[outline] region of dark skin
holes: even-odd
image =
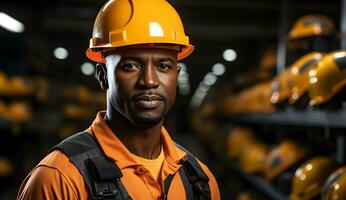
[[[120,139],[130,152],[138,156],[148,159],[154,159],[161,153],[161,130],[165,116],[172,106],[174,102],[176,94],[176,85],[180,69],[177,65],[177,51],[172,49],[155,48],[148,46],[149,47],[131,48],[122,48],[110,53],[106,53],[106,66],[102,65],[97,65],[97,76],[102,89],[107,91],[107,109],[105,117],[105,121],[112,130]]]

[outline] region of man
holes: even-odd
[[[111,0],[106,3],[100,11],[95,22],[90,47],[87,51],[87,57],[97,62],[97,76],[102,89],[107,91],[107,111],[98,113],[90,128],[67,139],[55,147],[30,173],[24,181],[19,191],[17,199],[129,199],[137,200],[166,199],[174,200],[195,199],[209,199],[216,200],[220,199],[218,187],[215,179],[207,167],[197,160],[186,150],[173,142],[163,125],[164,117],[172,106],[176,95],[176,84],[180,68],[177,65],[177,61],[186,57],[193,51],[193,47],[186,36],[178,14],[165,0]]]

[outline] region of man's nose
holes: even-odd
[[[157,88],[159,85],[159,80],[157,74],[157,72],[153,63],[149,63],[149,64],[145,66],[140,75],[140,77],[137,84],[137,87],[143,89],[148,89]]]

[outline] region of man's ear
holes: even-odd
[[[97,63],[96,66],[96,74],[97,78],[102,90],[106,91],[107,90],[109,86],[108,83],[107,74],[107,70],[105,64]]]
[[[181,66],[177,65],[178,74],[179,72],[180,74],[181,68]]]

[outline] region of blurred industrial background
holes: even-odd
[[[346,167],[345,155],[346,105],[346,7],[345,0],[185,0],[169,0],[179,13],[185,26],[185,31],[196,48],[193,55],[179,63],[182,68],[178,83],[178,95],[174,106],[165,123],[173,138],[185,146],[206,163],[217,178],[223,199],[251,200],[282,199],[304,200],[315,199],[332,200],[346,200]],[[85,51],[88,47],[94,20],[105,0],[37,0],[33,1],[15,0],[1,0],[0,6],[0,200],[14,199],[21,182],[52,146],[62,139],[87,128],[99,110],[105,109],[105,94],[100,89],[95,76],[95,65],[86,58]]]

